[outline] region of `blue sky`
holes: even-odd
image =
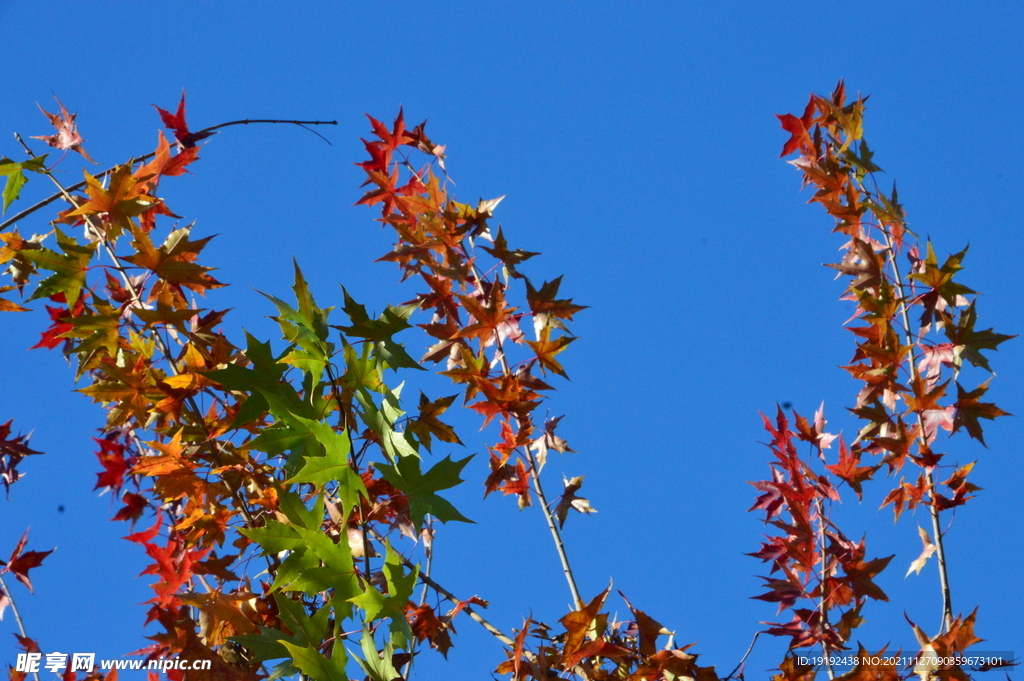
[[[570,376],[551,405],[575,453],[549,463],[550,476],[587,474],[585,491],[599,514],[569,518],[565,537],[585,595],[597,594],[613,577],[617,588],[723,671],[735,666],[762,620],[776,620],[773,606],[756,600],[761,564],[741,554],[757,550],[763,526],[749,508],[769,458],[758,413],[786,401],[809,416],[823,399],[831,427],[852,435],[860,426],[844,416],[858,389],[842,369],[854,350],[840,284],[825,267],[841,244],[824,213],[800,194],[797,172],[777,158],[785,137],[773,113],[801,112],[810,91],[827,92],[843,77],[849,90],[871,94],[865,128],[877,161],[897,183],[912,227],[943,255],[971,244],[962,281],[981,292],[979,327],[1015,334],[1022,329],[1024,94],[1024,7],[1016,3],[474,3],[0,3],[0,42],[5,49],[0,133],[50,134],[35,102],[52,109],[52,93],[77,113],[86,147],[102,168],[152,149],[159,123],[151,103],[172,109],[184,87],[193,129],[243,117],[338,119],[328,144],[288,127],[234,128],[211,139],[192,175],[162,186],[174,211],[196,222],[195,235],[219,234],[203,254],[232,288],[212,294],[211,305],[234,308],[228,328],[274,338],[270,307],[254,289],[285,295],[297,257],[321,305],[341,304],[339,282],[371,309],[413,297],[389,265],[372,262],[391,246],[358,200],[365,112],[389,121],[400,107],[448,149],[448,165],[461,201],[508,195],[495,214],[512,245],[544,253],[527,269],[535,280],[565,274],[562,290],[588,306],[573,329],[580,338],[561,358]],[[0,504],[0,556],[32,525],[31,549],[58,549],[34,575],[35,596],[14,586],[29,629],[47,651],[93,651],[111,657],[144,646],[145,556],[109,518],[111,501],[92,492],[97,465],[91,440],[104,418],[86,397],[71,393],[73,374],[57,353],[23,350],[36,342],[43,316],[6,314],[0,324],[0,420],[34,432],[32,446],[48,453],[22,465],[27,475]],[[948,537],[955,611],[978,610],[979,649],[1024,651],[1024,592],[1016,575],[1024,533],[1020,417],[987,427],[988,451],[958,435],[948,447],[960,462],[979,460],[973,477],[985,490],[957,515]],[[435,574],[440,581],[492,601],[489,618],[507,631],[528,617],[557,620],[569,600],[541,515],[502,498],[479,499],[487,458],[482,454],[466,469],[470,480],[452,499],[478,525],[449,525],[439,534]],[[901,576],[920,550],[915,516],[893,526],[890,510],[876,511],[887,484],[879,480],[858,507],[851,494],[840,512],[850,537],[866,533],[872,555],[898,555],[879,581],[892,602],[869,604],[859,637],[870,649],[916,646],[903,613],[933,630],[940,608],[934,563],[918,577]],[[424,654],[416,678],[484,678],[504,657],[497,645],[466,619],[446,663]],[[1005,411],[1024,414],[1024,344],[1013,340],[994,356],[992,397]],[[762,638],[748,663],[748,678],[761,677],[781,659],[785,641]],[[488,437],[471,417],[460,422],[466,448],[452,454],[483,453]],[[13,618],[0,622],[0,663],[14,662]],[[59,168],[77,182],[79,159],[69,157]],[[22,233],[48,230],[41,217],[21,224]],[[27,201],[49,190],[36,179],[25,190]],[[15,142],[5,135],[0,154],[20,158]],[[410,332],[405,341],[415,350],[425,341]]]

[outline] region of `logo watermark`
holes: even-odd
[[[37,673],[43,670],[56,673],[62,673],[66,671],[77,671],[92,672],[96,670],[96,653],[67,653],[55,652],[49,653],[32,652],[17,654],[15,672]],[[179,658],[164,658],[147,661],[143,659],[100,659],[99,670],[139,670],[163,672],[170,670],[211,670],[212,660],[187,660]]]

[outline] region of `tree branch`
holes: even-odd
[[[542,510],[561,562],[563,572],[571,592],[576,610],[582,610],[585,604],[580,595],[559,530],[544,493],[535,457],[530,449],[526,447],[526,452],[530,467],[530,472],[540,504]]]
[[[215,125],[196,132],[196,135],[212,132],[222,128],[238,125],[261,124],[291,124],[308,130],[330,143],[326,138],[307,127],[313,125],[337,125],[337,121],[309,121],[266,119],[244,119]],[[23,210],[0,224],[0,231],[14,224],[25,217],[61,198],[68,192],[76,191],[85,187],[87,183],[83,181],[68,187],[64,191],[56,193]],[[155,156],[155,151],[134,158],[135,163],[145,161]],[[103,177],[113,172],[119,166],[114,166],[97,174],[96,177]],[[15,133],[16,138],[21,141],[20,136]]]
[[[745,653],[737,665],[722,681],[726,681],[735,677],[736,673],[741,671],[748,657],[751,653],[759,637],[762,632],[755,632],[754,636]]]
[[[15,618],[15,620],[22,637],[28,640],[28,635],[24,626],[23,620],[14,598],[2,577],[0,573],[0,589],[7,597]],[[33,672],[33,677],[35,681],[39,681],[39,676],[38,672]]]
[[[953,618],[948,570],[938,510],[935,504],[935,483],[934,469],[928,474],[929,490],[932,501],[928,505],[932,523],[942,598],[942,625],[939,633],[945,632],[952,626]],[[899,299],[900,312],[904,326],[906,343],[910,350],[909,364],[912,381],[916,382],[919,376],[915,351],[916,343],[913,338],[907,305],[907,296],[893,245],[893,239],[887,227],[880,222],[880,227],[888,252],[887,260],[892,268]],[[929,444],[925,420],[920,410],[916,410],[916,415],[918,420],[919,432],[918,440],[921,447],[928,448]]]

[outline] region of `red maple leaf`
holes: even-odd
[[[42,348],[53,349],[62,344],[69,345],[70,339],[61,337],[65,332],[73,330],[74,325],[62,320],[71,317],[78,317],[84,310],[83,297],[80,296],[76,302],[74,312],[70,311],[68,307],[55,307],[45,306],[50,317],[51,324],[41,335],[40,341],[28,349],[37,349]],[[66,297],[63,291],[49,298],[55,302],[67,303]]]
[[[447,623],[437,617],[432,607],[426,604],[416,607],[411,601],[406,607],[406,616],[417,641],[429,640],[431,646],[441,652],[443,656],[447,657],[447,652],[452,645]]]
[[[859,466],[861,451],[847,448],[844,441],[840,437],[839,463],[825,466],[828,470],[847,483],[857,494],[859,499],[862,499],[862,483],[870,479],[880,466]]]
[[[125,446],[112,440],[93,438],[100,446],[100,451],[95,453],[104,469],[103,473],[97,473],[98,480],[94,489],[109,488],[113,489],[115,493],[119,492],[124,482],[124,477],[127,471],[135,465],[135,458],[130,456],[126,459],[124,455]]]
[[[798,118],[792,114],[777,115],[783,128],[792,135],[785,145],[779,157],[783,157],[799,149],[809,151],[813,151],[813,144],[809,131],[815,110],[815,103],[813,97],[808,103],[802,116]]]
[[[126,520],[130,519],[133,523],[139,519],[148,505],[148,501],[144,496],[130,492],[125,492],[121,500],[126,504],[113,516],[112,520],[117,521]]]
[[[33,588],[28,575],[28,571],[41,565],[43,560],[54,551],[39,552],[35,551],[22,552],[27,542],[28,533],[27,529],[13,551],[7,562],[0,561],[0,572],[10,572],[32,592]]]
[[[178,142],[185,148],[189,148],[194,147],[196,142],[211,136],[214,132],[202,131],[195,133],[190,132],[185,119],[185,93],[184,90],[176,113],[172,115],[170,112],[154,105],[160,115],[162,121],[167,128],[173,131]]]

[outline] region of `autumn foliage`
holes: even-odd
[[[296,263],[291,297],[265,296],[281,331],[281,341],[227,337],[215,298],[221,283],[201,257],[210,238],[166,223],[177,215],[159,196],[162,181],[187,174],[216,128],[190,130],[183,97],[175,113],[156,109],[174,141],[159,132],[155,151],[64,188],[50,173],[44,156],[2,161],[5,212],[31,175],[52,179],[65,206],[43,236],[23,236],[21,226],[43,206],[29,207],[0,226],[8,284],[0,287],[0,311],[16,312],[41,299],[47,315],[36,348],[60,350],[106,416],[101,435],[91,444],[98,461],[96,487],[120,499],[112,519],[129,524],[128,541],[138,545],[153,592],[145,622],[152,643],[137,655],[212,660],[211,670],[185,674],[187,679],[253,679],[300,675],[320,681],[362,678],[385,681],[408,677],[413,658],[430,648],[446,655],[459,622],[473,618],[504,646],[494,659],[495,673],[514,679],[725,679],[743,676],[743,661],[727,674],[706,663],[664,625],[611,589],[589,597],[579,592],[560,532],[570,513],[593,513],[579,475],[549,494],[543,475],[549,455],[572,451],[549,413],[554,384],[568,376],[562,355],[575,340],[570,324],[585,307],[562,291],[562,280],[530,280],[527,262],[539,254],[515,247],[489,222],[501,199],[462,204],[449,194],[445,149],[428,138],[424,124],[408,127],[401,111],[390,126],[370,117],[363,193],[352,197],[374,211],[395,242],[380,259],[420,286],[414,299],[373,316],[344,290],[338,312],[320,307]],[[920,507],[931,520],[916,571],[934,556],[942,577],[943,629],[933,637],[911,624],[923,652],[953,655],[974,644],[975,614],[955,615],[945,571],[942,515],[968,502],[979,488],[968,479],[974,468],[939,450],[938,433],[962,431],[983,443],[982,421],[1005,413],[984,398],[989,382],[963,385],[963,363],[990,372],[988,352],[1011,337],[977,327],[976,293],[958,281],[965,251],[939,262],[930,243],[920,244],[910,230],[896,193],[880,191],[872,152],[863,138],[864,97],[848,101],[842,83],[830,97],[812,96],[802,116],[779,116],[790,137],[783,147],[846,242],[835,269],[847,279],[855,350],[846,369],[861,385],[851,409],[864,425],[850,442],[827,432],[823,411],[809,418],[780,409],[763,421],[770,440],[769,479],[753,483],[769,534],[754,555],[766,565],[765,592],[756,596],[786,614],[763,631],[785,639],[789,649],[774,679],[796,681],[834,670],[801,665],[792,651],[814,647],[826,655],[854,650],[854,634],[871,602],[888,598],[874,580],[893,558],[873,556],[865,539],[851,540],[830,512],[847,488],[860,499],[865,484],[885,484],[895,517]],[[487,595],[464,594],[429,572],[436,524],[467,520],[444,494],[461,483],[466,462],[439,451],[463,442],[444,414],[461,406],[476,413],[488,439],[485,494],[514,497],[520,509],[535,507],[553,539],[574,607],[556,622],[507,623],[509,634],[483,618]],[[8,422],[0,427],[0,479],[8,491],[35,453]],[[969,669],[859,666],[842,678],[964,678]],[[427,368],[451,380],[454,395],[402,395],[400,375]],[[56,150],[86,154],[72,114],[60,104],[60,115],[46,114],[58,133],[38,137]],[[0,569],[31,589],[30,571],[41,566],[50,551],[27,550],[27,531]],[[427,342],[395,339],[414,327],[426,333]],[[0,615],[11,601],[10,584],[0,583]],[[627,619],[610,618],[612,598],[624,603]],[[25,650],[37,649],[28,625],[18,636]],[[320,121],[264,121],[316,125]]]

